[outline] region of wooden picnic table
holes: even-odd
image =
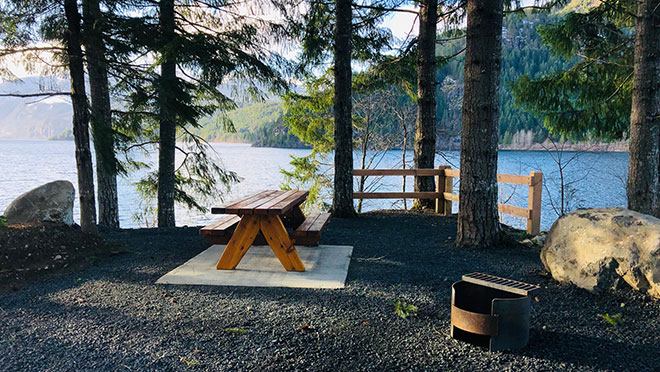
[[[266,190],[246,196],[211,209],[213,214],[228,214],[238,216],[240,219],[221,257],[216,265],[217,269],[235,269],[260,232],[263,236],[281,263],[287,271],[305,271],[305,268],[286,229],[286,225],[295,228],[305,223],[306,219],[299,206],[307,199],[309,191],[300,191]],[[230,217],[224,224],[232,223]]]

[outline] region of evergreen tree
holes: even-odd
[[[498,243],[501,237],[498,214],[497,155],[499,104],[499,89],[501,65],[503,2],[498,0],[484,2],[479,0],[468,0],[467,28],[465,58],[465,87],[463,99],[463,112],[461,138],[461,154],[460,165],[461,175],[457,241],[457,245],[463,247],[489,247]]]
[[[326,62],[331,52],[334,63],[333,75],[335,80],[333,117],[335,121],[334,130],[334,141],[335,151],[332,213],[338,217],[355,217],[353,202],[353,158],[352,109],[351,94],[352,78],[351,61],[355,59],[363,62],[378,58],[382,49],[387,47],[392,34],[377,27],[383,16],[392,9],[381,3],[360,4],[345,0],[338,0],[333,3],[316,1],[309,2],[309,7],[301,19],[290,19],[293,31],[302,41],[303,50],[300,56],[299,71],[308,72]]]
[[[352,79],[351,54],[352,13],[351,0],[335,0],[335,15],[336,21],[334,43],[334,113],[335,129],[334,133],[335,153],[334,191],[333,196],[332,212],[334,216],[344,218],[355,217],[355,211],[353,205],[353,146],[351,85]]]
[[[660,139],[660,54],[660,0],[642,0],[638,2],[635,36],[633,86],[630,128],[629,169],[627,191],[629,209],[660,217],[659,173]]]
[[[119,216],[117,182],[118,164],[115,155],[115,149],[114,132],[112,124],[111,103],[104,36],[107,32],[105,20],[100,8],[100,0],[83,0],[82,4],[83,14],[83,35],[89,78],[91,105],[91,125],[96,157],[96,171],[98,191],[97,195],[98,201],[99,224],[104,226],[119,227]]]
[[[96,212],[94,196],[94,187],[89,135],[89,115],[88,111],[82,48],[81,19],[76,0],[64,0],[64,10],[66,21],[65,39],[69,70],[71,81],[71,98],[73,110],[73,131],[76,150],[76,157],[80,202],[80,225],[83,232],[97,233],[96,220]]]
[[[122,132],[142,145],[158,145],[159,155],[158,170],[150,174],[138,184],[138,188],[148,199],[157,194],[158,225],[162,227],[175,225],[174,202],[180,202],[191,208],[206,210],[197,196],[222,197],[222,190],[238,180],[237,175],[226,171],[216,164],[208,150],[208,144],[195,133],[200,119],[218,112],[223,113],[219,125],[231,126],[225,112],[236,107],[233,99],[220,90],[221,85],[231,80],[240,84],[244,97],[263,98],[265,88],[280,92],[286,88],[286,83],[278,70],[280,58],[264,48],[271,38],[281,34],[281,27],[271,22],[258,20],[237,14],[236,5],[213,1],[204,3],[164,0],[156,3],[148,2],[130,3],[133,7],[130,12],[119,13],[113,21],[117,31],[111,45],[113,52],[112,71],[117,78],[116,94],[122,98],[124,109],[118,116]],[[152,54],[156,56],[153,63],[146,63],[140,59]],[[176,164],[176,152],[183,155],[182,163]],[[123,146],[129,149],[135,146],[129,142]],[[178,146],[177,141],[186,142],[183,146]]]
[[[420,4],[419,33],[417,44],[417,96],[418,110],[415,131],[414,164],[415,168],[435,168],[436,126],[436,48],[437,12],[438,0],[422,0]],[[435,182],[433,177],[415,177],[415,191],[435,191]],[[435,208],[435,199],[421,199],[416,203],[423,208]]]
[[[513,91],[517,100],[543,118],[545,125],[555,133],[581,139],[603,138],[608,139],[630,138],[630,155],[627,191],[629,209],[659,216],[659,179],[658,167],[659,143],[657,81],[658,60],[654,53],[649,51],[658,49],[658,12],[656,3],[621,1],[613,3],[605,3],[592,7],[585,13],[570,13],[556,25],[544,27],[539,30],[544,41],[558,53],[564,55],[578,54],[581,58],[572,68],[537,79],[522,77]],[[634,27],[635,33],[629,32]]]

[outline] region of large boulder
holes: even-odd
[[[571,283],[588,290],[595,291],[606,288],[616,288],[625,280],[632,288],[660,299],[660,219],[651,216],[620,208],[604,208],[602,209],[578,209],[558,219],[553,225],[547,236],[541,255],[542,262],[555,279],[561,282]]]
[[[45,222],[60,222],[69,225],[73,225],[73,207],[75,195],[74,185],[68,181],[61,180],[48,183],[31,190],[21,195],[11,202],[4,213],[8,224],[33,224]]]

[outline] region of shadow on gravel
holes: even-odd
[[[0,297],[0,351],[4,345],[8,351],[0,354],[0,370],[121,370],[121,365],[134,370],[280,371],[284,370],[341,371],[425,370],[448,371],[656,371],[660,363],[660,306],[626,290],[598,295],[556,283],[544,274],[538,253],[510,247],[486,251],[456,249],[452,243],[456,232],[455,219],[413,213],[373,212],[352,220],[333,219],[324,232],[322,244],[354,245],[345,290],[324,290],[276,288],[156,285],[156,279],[208,247],[194,228],[126,230],[108,230],[103,237],[124,245],[130,253],[94,264],[83,271],[52,279]],[[451,286],[464,273],[479,271],[543,285],[544,289],[533,304],[532,331],[529,346],[521,351],[495,354],[448,338]],[[418,315],[403,319],[396,315],[392,301],[399,300],[419,307]],[[622,313],[628,321],[613,329],[598,315]]]
[[[660,349],[659,345],[635,344],[624,341],[619,342],[610,339],[567,333],[544,330],[536,333],[530,340],[530,342],[520,355],[542,359],[558,363],[568,363],[583,367],[590,367],[605,370],[627,371],[636,372],[641,370],[656,371],[660,364]],[[628,364],[630,360],[635,360],[636,365],[633,367]]]

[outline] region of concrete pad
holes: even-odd
[[[305,267],[306,272],[287,272],[281,264],[269,246],[253,246],[249,248],[246,254],[235,270],[216,270],[216,264],[225,248],[225,245],[214,245],[160,278],[156,283],[163,284],[207,285],[228,286],[275,287],[339,289],[344,287],[353,247],[349,246],[340,246],[322,245],[317,247],[295,246]]]

